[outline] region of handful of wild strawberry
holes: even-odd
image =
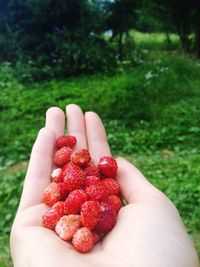
[[[51,175],[52,181],[44,191],[43,202],[52,208],[44,214],[42,218],[43,226],[56,232],[61,239],[67,241],[71,241],[75,249],[80,252],[87,252],[91,250],[96,242],[97,242],[107,233],[113,228],[116,222],[117,215],[122,205],[122,203],[119,197],[120,191],[119,185],[115,179],[118,167],[116,161],[111,157],[106,156],[101,158],[97,167],[92,162],[88,150],[82,149],[76,152],[72,151],[77,142],[75,136],[61,136],[56,141],[55,146],[57,150],[54,157],[54,163],[59,167],[54,169]]]

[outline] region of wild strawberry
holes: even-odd
[[[102,157],[99,162],[98,167],[101,174],[105,177],[109,177],[114,178],[116,177],[117,169],[118,168],[116,160],[111,157],[105,156],[106,157]]]
[[[80,215],[65,215],[67,216],[63,216],[57,223],[55,229],[56,233],[58,234],[60,238],[67,241],[71,240],[73,236],[76,232],[81,226]]]
[[[62,148],[58,150],[55,154],[54,159],[54,163],[59,166],[63,166],[64,165],[70,161],[70,157],[72,153],[72,149],[68,147],[62,147]]]
[[[65,202],[63,201],[59,201],[53,205],[52,208],[54,210],[60,213],[62,217],[63,216],[65,215]]]
[[[80,212],[81,207],[83,203],[87,200],[87,194],[82,190],[77,189],[77,190],[72,191],[67,198],[65,202],[65,210],[66,214],[75,214],[79,212]]]
[[[90,187],[88,186],[99,184],[101,180],[100,179],[99,177],[95,176],[87,176],[85,179],[85,187]]]
[[[68,167],[68,165],[72,163],[69,163],[71,162],[67,163],[66,164],[62,166],[62,176],[64,176],[65,171]]]
[[[72,136],[60,136],[56,141],[55,146],[57,150],[63,147],[70,147],[71,149],[75,147],[73,146],[75,146],[77,142],[76,137]]]
[[[101,213],[100,218],[96,226],[95,230],[99,233],[106,233],[110,231],[114,226],[116,222],[116,215],[115,211],[110,203],[106,202],[102,202],[104,203],[101,203]]]
[[[61,168],[57,168],[53,170],[51,174],[52,182],[54,182],[59,183],[63,181],[62,170]]]
[[[60,187],[58,183],[53,182],[49,184],[44,191],[43,199],[44,203],[48,205],[48,206],[52,206],[61,199],[61,196]]]
[[[94,229],[100,217],[101,208],[100,204],[96,201],[85,201],[81,207],[81,221],[83,226],[89,228],[90,230]]]
[[[72,153],[70,158],[71,162],[80,167],[84,167],[85,166],[90,162],[91,158],[89,153],[88,150],[84,149],[82,149],[76,152]]]
[[[42,216],[42,223],[44,227],[49,229],[54,230],[57,222],[58,222],[62,215],[61,214],[59,211],[52,209],[48,211]]]
[[[114,209],[116,213],[117,215],[119,211],[122,207],[123,206],[121,201],[120,198],[115,195],[110,195],[108,199],[110,203]]]
[[[100,241],[102,237],[99,233],[93,232],[94,244],[95,244]]]
[[[92,200],[100,202],[106,200],[108,196],[107,190],[106,189],[103,184],[95,184],[97,185],[92,185],[86,188],[85,192],[87,193],[89,201],[90,200]]]
[[[117,181],[111,178],[106,178],[102,180],[101,181],[101,182],[106,188],[109,195],[118,195],[120,191],[120,187]]]
[[[79,167],[71,162],[68,162],[70,163],[64,165],[62,169],[62,173],[64,180],[64,181],[68,179],[68,175],[69,176],[76,174],[76,175],[85,177],[85,174],[83,170]]]
[[[116,223],[117,214],[122,206],[122,203],[119,197],[120,189],[118,182],[114,180],[117,170],[117,162],[111,157],[105,156],[100,159],[98,166],[95,166],[87,149],[83,149],[72,153],[72,149],[77,143],[75,136],[61,136],[56,140],[55,147],[57,150],[54,157],[54,162],[58,167],[52,171],[51,176],[52,182],[44,191],[43,202],[52,207],[52,209],[43,214],[42,221],[43,226],[49,229],[55,230],[59,237],[64,240],[69,241],[72,239],[72,243],[75,249],[80,252],[87,252],[91,250],[95,243],[102,239],[104,235],[110,231]]]
[[[98,167],[94,165],[91,165],[87,166],[85,169],[84,167],[84,171],[86,175],[87,176],[93,176],[100,177],[100,175]]]
[[[94,241],[93,234],[88,228],[84,227],[81,227],[74,235],[72,241],[72,243],[75,249],[80,252],[84,253],[89,251],[93,248],[94,244]]]
[[[85,175],[83,171],[77,166],[72,163],[70,163],[66,165],[62,173],[65,184],[69,191],[72,191],[76,189],[80,189],[84,187],[85,179]]]
[[[70,192],[69,188],[68,183],[64,182],[60,182],[62,183],[59,183],[61,198],[61,200],[66,200],[66,199]]]

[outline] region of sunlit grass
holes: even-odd
[[[149,49],[155,50],[160,49],[174,49],[178,48],[180,43],[179,38],[177,34],[170,33],[168,37],[170,39],[167,39],[167,35],[164,33],[147,33],[149,32],[144,33],[133,30],[129,32],[131,33],[130,34],[133,38],[137,47],[143,47]],[[170,41],[170,42],[167,41],[171,40]]]

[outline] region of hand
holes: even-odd
[[[15,267],[47,267],[56,267],[60,266],[65,267],[89,266],[100,267],[108,266],[159,267],[198,267],[199,265],[197,254],[184,228],[177,210],[171,201],[161,192],[148,182],[139,170],[122,158],[117,159],[119,168],[117,179],[121,187],[122,193],[128,204],[120,210],[116,226],[113,229],[102,241],[96,244],[92,251],[86,254],[82,254],[72,249],[70,244],[61,240],[54,232],[42,227],[41,222],[42,214],[49,208],[41,202],[44,189],[50,182],[50,174],[52,170],[52,160],[54,144],[56,138],[64,133],[65,115],[59,108],[52,108],[47,111],[46,121],[46,125],[39,133],[33,148],[22,195],[18,211],[11,232],[11,251],[13,262]],[[68,134],[76,136],[78,141],[77,148],[87,148],[97,164],[100,157],[111,154],[104,128],[100,119],[94,112],[87,112],[84,116],[80,108],[74,104],[67,107],[67,126]]]

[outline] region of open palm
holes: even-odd
[[[119,168],[117,178],[121,187],[122,193],[128,204],[120,210],[118,217],[117,223],[112,231],[100,242],[96,244],[92,251],[86,254],[82,254],[74,250],[68,242],[63,241],[52,231],[42,227],[41,222],[41,217],[48,208],[42,201],[42,197],[44,189],[50,182],[50,174],[52,170],[52,159],[54,151],[54,142],[57,137],[64,134],[65,120],[65,115],[59,108],[52,108],[47,111],[45,128],[41,129],[33,148],[22,195],[18,211],[11,232],[11,251],[13,262],[15,267],[24,267],[35,266],[39,267],[70,266],[87,266],[102,267],[106,266],[161,267],[195,267],[199,266],[198,258],[191,242],[183,226],[179,215],[174,205],[166,196],[147,181],[139,170],[122,158],[117,159]],[[87,148],[95,162],[98,163],[100,156],[110,155],[110,150],[103,125],[99,117],[94,112],[88,112],[84,115],[78,106],[72,104],[67,107],[67,128],[68,134],[76,136],[78,143],[76,149]]]

